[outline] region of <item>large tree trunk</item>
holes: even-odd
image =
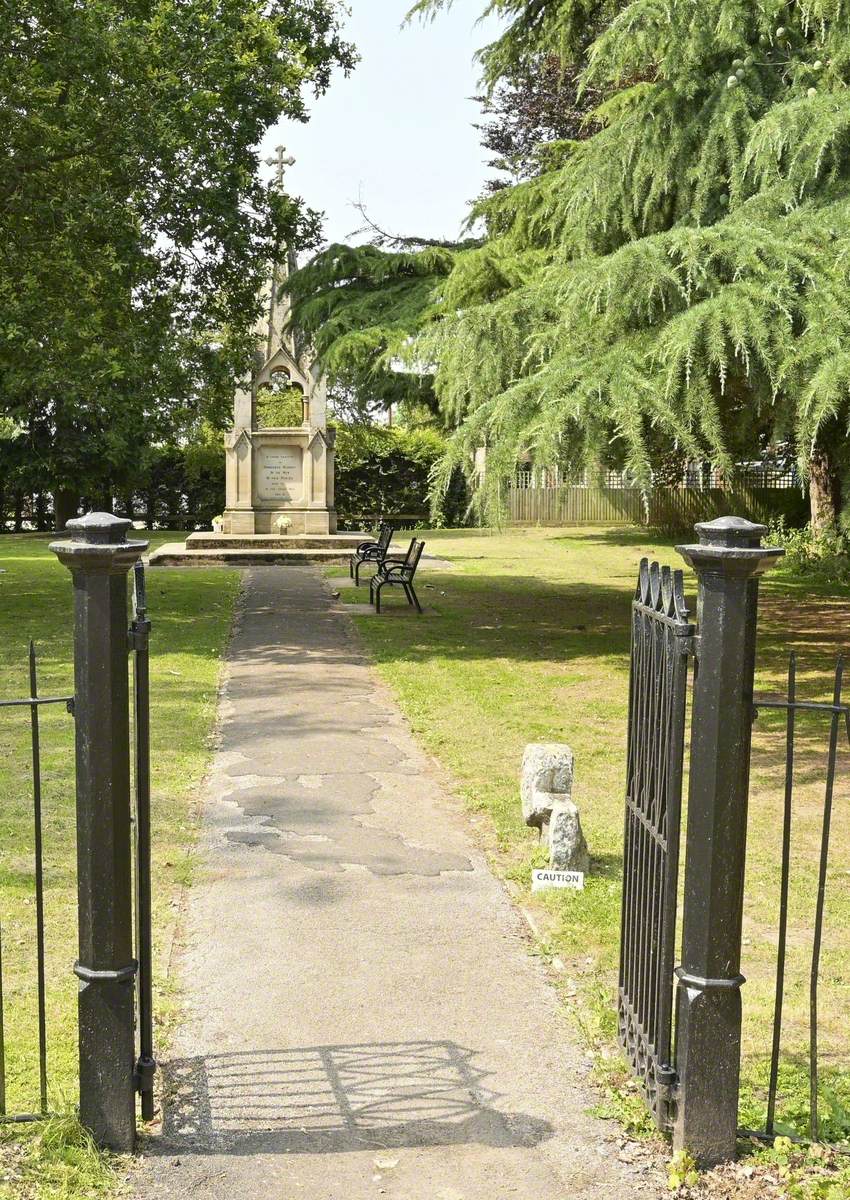
[[[816,538],[838,527],[838,481],[828,451],[820,447],[815,447],[810,460],[809,490],[812,532]]]
[[[57,488],[54,492],[54,525],[56,532],[64,531],[67,522],[78,515],[79,499],[77,494],[69,489]]]

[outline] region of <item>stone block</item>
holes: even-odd
[[[549,839],[550,865],[553,869],[589,873],[590,861],[588,849],[581,825],[579,810],[572,800],[559,800],[553,805],[549,821]]]
[[[569,746],[559,743],[535,743],[527,745],[523,757],[521,780],[521,796],[523,816],[527,825],[541,829],[547,824],[554,804],[571,796],[574,771],[574,755]]]

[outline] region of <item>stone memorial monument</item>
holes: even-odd
[[[257,347],[252,375],[235,390],[233,428],[226,438],[226,501],[219,525],[211,532],[190,534],[185,543],[162,546],[151,558],[151,565],[171,565],[209,561],[267,562],[272,561],[342,561],[365,536],[361,533],[338,535],[334,499],[334,432],[327,427],[325,381],[306,347],[289,326],[290,304],[285,285],[295,262],[288,251],[272,268],[263,296],[263,314],[257,326]],[[278,186],[282,186],[285,167],[293,162],[278,146],[275,158],[266,161],[276,166]]]
[[[288,325],[290,306],[284,287],[292,266],[288,253],[273,269],[264,298],[265,312],[258,330],[258,349],[253,377],[236,390],[233,428],[226,440],[226,505],[221,533],[238,535],[268,534],[327,534],[335,533],[333,433],[327,429],[325,386],[320,374]],[[266,410],[274,415],[274,400],[288,400],[293,412],[284,414],[286,425],[268,424],[263,419],[262,397],[270,398]],[[278,183],[282,185],[284,168],[294,160],[284,157],[283,147],[277,149]],[[278,420],[283,406],[277,405]]]

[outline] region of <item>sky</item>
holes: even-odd
[[[351,203],[362,199],[372,219],[383,229],[406,236],[452,238],[459,235],[469,201],[476,197],[486,176],[486,155],[472,126],[481,110],[470,98],[477,92],[478,71],[473,54],[495,36],[497,22],[477,23],[483,0],[459,0],[432,23],[401,25],[412,0],[348,0],[351,11],[345,34],[357,47],[362,59],[348,79],[338,72],[327,94],[312,103],[312,117],[308,125],[289,122],[274,128],[263,143],[264,157],[282,142],[297,161],[287,172],[287,189],[326,215],[325,239],[343,241],[363,224]]]

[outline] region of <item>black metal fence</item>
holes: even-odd
[[[797,657],[792,653],[789,658],[786,695],[781,697],[763,695],[754,697],[754,718],[762,710],[778,710],[785,713],[785,755],[783,777],[782,844],[778,905],[776,973],[769,1078],[764,1129],[757,1132],[769,1138],[775,1134],[780,1061],[782,1053],[786,966],[788,951],[789,888],[792,870],[792,835],[797,731],[797,714],[803,712],[826,717],[828,734],[823,806],[820,827],[820,846],[817,869],[817,886],[810,958],[808,1007],[809,1025],[809,1135],[816,1142],[820,1134],[819,1105],[819,1004],[820,974],[837,762],[842,730],[850,746],[850,705],[843,702],[844,660],[840,655],[834,669],[832,703],[800,699],[797,690]]]
[[[44,904],[44,864],[40,710],[45,706],[62,706],[73,715],[74,701],[73,696],[39,697],[38,662],[36,645],[30,640],[28,652],[29,696],[21,699],[0,700],[0,709],[29,709],[30,721],[33,818],[33,883],[35,906],[35,938],[33,967],[36,983],[38,1039],[38,1079],[39,1113],[24,1112],[9,1114],[7,1104],[7,1076],[4,986],[4,955],[9,953],[2,940],[3,916],[0,912],[0,1118],[4,1121],[22,1122],[35,1120],[48,1114],[48,1051],[46,1005],[45,917]]]
[[[850,744],[850,707],[843,699],[844,661],[839,657],[833,674],[831,703],[802,699],[798,693],[796,656],[789,658],[786,695],[754,696],[758,577],[781,552],[760,546],[763,528],[733,517],[697,526],[701,543],[678,548],[697,574],[699,627],[689,624],[680,573],[643,562],[633,607],[620,978],[618,1000],[620,1041],[658,1127],[672,1131],[676,1147],[687,1149],[705,1166],[733,1157],[739,1132],[769,1139],[776,1133],[789,933],[789,888],[795,866],[792,851],[798,714],[826,719],[823,807],[819,820],[817,878],[808,973],[809,1135],[816,1141],[822,1131],[819,1116],[819,993],[837,762],[842,731]],[[769,773],[780,781],[783,795],[775,987],[764,1127],[758,1131],[738,1129],[738,1114],[743,1003],[741,961],[752,728],[760,709],[785,713],[785,754],[776,756]],[[694,662],[688,766],[689,788],[684,887],[679,895],[677,881],[689,658]],[[673,967],[680,932],[680,965]]]
[[[33,842],[32,885],[35,910],[35,946],[22,942],[21,955],[32,955],[36,998],[38,1059],[37,1112],[10,1112],[7,1102],[7,1007],[4,1001],[4,959],[12,950],[3,944],[3,914],[0,910],[0,1121],[29,1122],[49,1115],[51,1099],[49,1086],[48,969],[46,951],[44,820],[42,785],[42,732],[39,713],[46,706],[63,706],[77,721],[77,782],[78,848],[81,862],[97,860],[113,845],[108,810],[80,776],[91,775],[91,761],[101,749],[106,759],[121,748],[121,738],[113,739],[112,717],[128,728],[129,712],[119,687],[115,700],[117,714],[100,711],[91,681],[102,682],[127,654],[127,643],[113,642],[114,653],[109,661],[92,644],[85,620],[77,620],[75,632],[76,695],[39,696],[38,650],[30,641],[28,657],[29,695],[23,698],[0,700],[0,709],[29,709],[30,723]],[[150,621],[148,617],[144,569],[138,558],[133,568],[133,613],[128,629],[133,681],[133,785],[126,820],[132,823],[134,846],[126,878],[117,879],[117,912],[121,910],[121,891],[135,896],[133,930],[134,960],[117,971],[101,967],[98,956],[102,951],[90,935],[114,900],[107,890],[92,886],[92,879],[79,879],[80,957],[73,970],[80,980],[80,998],[93,988],[114,985],[135,987],[135,1018],[130,1008],[127,1037],[136,1042],[133,1073],[117,1086],[140,1092],[142,1119],[151,1120],[154,1112],[154,1084],[151,893],[150,687],[149,656]],[[132,1137],[109,1137],[110,1105],[101,1093],[115,1086],[109,1075],[112,1064],[93,1054],[85,1038],[97,1038],[99,1030],[83,1020],[81,999],[80,1044],[81,1076],[81,1111],[104,1115],[107,1137],[96,1118],[87,1122],[99,1140],[118,1149],[130,1149]],[[126,595],[107,582],[116,575],[102,561],[98,563],[99,587],[107,580],[106,607],[97,611],[106,619],[126,611]],[[80,739],[79,712],[92,724],[102,726],[99,736]],[[89,966],[83,956],[95,956],[94,966]],[[123,739],[129,759],[129,739]],[[107,839],[101,847],[97,836]]]

